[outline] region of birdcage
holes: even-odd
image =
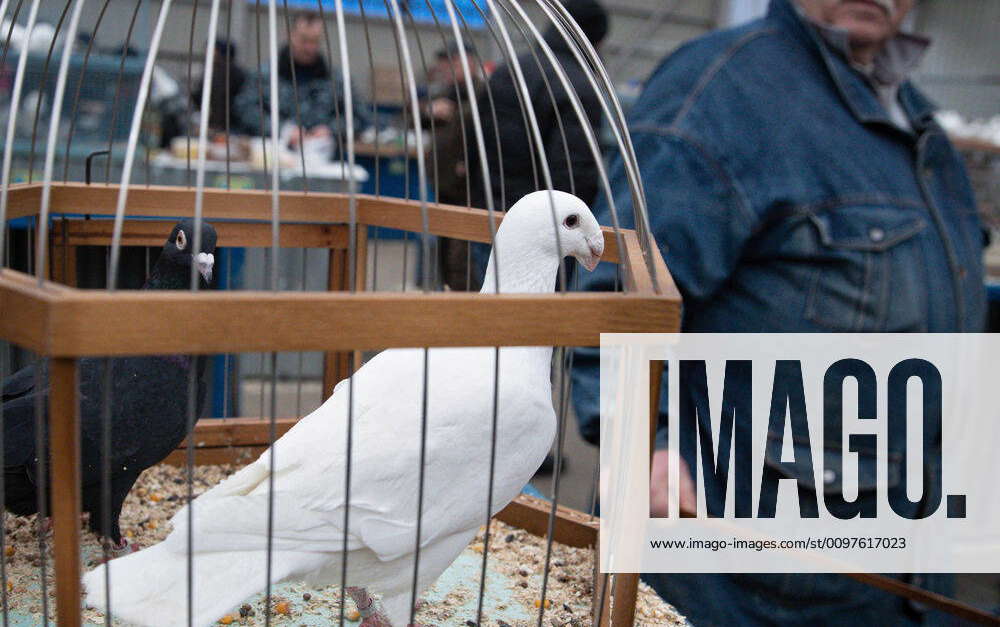
[[[30,472],[38,487],[39,622],[47,623],[50,612],[43,516],[52,514],[55,603],[60,624],[81,625],[81,440],[81,370],[127,355],[212,355],[212,394],[202,403],[192,373],[186,399],[188,436],[164,461],[181,466],[189,503],[197,466],[253,462],[303,416],[303,379],[321,403],[375,351],[393,348],[422,348],[424,391],[429,377],[427,351],[442,347],[494,347],[552,346],[557,433],[552,499],[518,496],[495,518],[546,540],[541,576],[525,585],[537,599],[530,623],[551,616],[553,542],[575,547],[595,547],[599,518],[559,504],[559,473],[569,405],[567,370],[573,347],[596,346],[601,332],[665,332],[679,329],[680,298],[649,232],[639,171],[611,83],[585,33],[557,0],[525,4],[506,0],[401,2],[289,2],[263,1],[148,2],[1,0],[0,16],[9,16],[0,71],[8,86],[0,217],[6,227],[0,247],[0,336],[6,343],[3,379],[19,365],[48,363],[48,404],[35,412],[36,459]],[[468,292],[481,249],[493,242],[512,199],[502,172],[504,143],[486,74],[490,57],[507,65],[537,190],[574,188],[573,166],[583,161],[607,208],[602,260],[618,267],[608,293],[573,292],[574,269],[559,263],[557,292],[536,294]],[[189,290],[136,291],[170,229],[179,218],[194,219],[192,251],[200,251],[201,223],[211,221],[218,235],[220,291],[201,290],[192,264]],[[303,119],[317,102],[301,96],[304,63],[279,49],[297,26],[295,8],[315,11],[314,42],[333,96],[324,130],[313,134]],[[588,612],[598,624],[629,625],[634,619],[639,575],[599,575],[594,561]],[[444,122],[428,108],[435,95],[419,93],[419,75],[431,73],[432,59],[440,63],[446,94],[457,109],[450,124],[460,157],[447,162],[441,154]],[[215,44],[218,39],[250,42],[242,94],[257,114],[254,122],[233,119],[235,47]],[[584,94],[608,124],[626,184],[613,190]],[[473,622],[494,625],[483,600],[488,556],[500,544],[486,514],[477,550],[483,555]],[[420,561],[424,482],[427,403],[421,409],[419,488],[412,572],[414,606]],[[445,288],[440,248],[457,241],[461,279]],[[101,395],[102,459],[111,458],[111,391]],[[13,543],[0,554],[5,619],[16,588],[8,582]],[[272,613],[271,538],[268,534],[265,623],[281,620],[283,612]],[[459,176],[465,199],[444,198],[442,179]],[[346,451],[346,488],[350,495],[352,418],[348,414]],[[493,458],[488,491],[468,495],[493,511]],[[42,44],[31,35],[44,18],[57,24]],[[101,498],[110,499],[109,464],[102,469]],[[344,589],[332,622],[345,623]],[[528,73],[543,81],[541,93],[528,90]],[[295,397],[294,409],[279,410],[280,395]],[[504,273],[499,256],[489,272]],[[565,169],[570,186],[554,177]],[[497,411],[491,433],[495,452]],[[105,365],[105,389],[113,388]],[[273,491],[266,512],[273,517]]]

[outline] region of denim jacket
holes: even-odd
[[[914,130],[906,132],[893,123],[864,77],[843,57],[829,48],[787,0],[774,0],[766,17],[737,28],[713,33],[682,46],[656,69],[630,114],[629,125],[643,179],[653,234],[684,299],[682,329],[687,332],[970,332],[984,331],[986,306],[982,261],[983,236],[972,191],[961,159],[933,117],[933,105],[910,83],[903,83],[898,96]],[[575,356],[574,397],[583,436],[596,443],[599,431],[597,352],[580,348]],[[615,156],[610,173],[621,224],[632,228],[632,205],[621,160]],[[615,284],[615,268],[603,263],[595,272],[580,277],[583,290],[611,290]],[[602,224],[611,224],[607,200],[599,197],[594,212]]]
[[[657,68],[630,114],[629,124],[644,184],[653,234],[684,299],[683,332],[972,332],[985,330],[985,298],[982,262],[983,237],[971,188],[962,161],[933,117],[933,105],[909,82],[899,88],[899,100],[912,130],[895,125],[864,76],[823,42],[817,30],[800,16],[790,0],[773,0],[766,17],[734,29],[715,32],[684,45]],[[650,583],[698,624],[797,624],[814,619],[833,624],[921,618],[907,603],[838,576],[670,576]],[[598,350],[583,347],[575,352],[573,395],[582,436],[595,444],[599,439]],[[615,157],[610,170],[621,224],[632,228],[632,205],[621,160]],[[614,266],[602,263],[595,272],[580,277],[583,290],[612,290],[616,284]],[[913,575],[909,581],[947,593],[948,578]],[[595,214],[602,224],[611,224],[607,200],[596,201]],[[830,610],[843,608],[853,602],[843,621],[831,620]],[[661,391],[661,424],[666,425],[666,385]],[[665,443],[665,429],[660,428],[657,445]]]

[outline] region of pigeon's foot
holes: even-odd
[[[41,529],[43,534],[47,539],[51,539],[54,534],[54,521],[52,517],[44,517],[41,522]],[[80,515],[81,525],[84,525],[89,519],[89,514],[85,512]]]
[[[358,587],[347,587],[346,591],[352,598],[361,616],[362,620],[360,627],[393,627],[391,623],[383,613],[374,598],[369,595],[366,589]]]
[[[421,611],[428,603],[425,599],[418,599],[414,607],[414,613]],[[426,625],[422,623],[411,623],[406,627],[434,627],[431,625]]]
[[[107,550],[107,560],[102,555],[101,563],[115,559],[139,551],[141,547],[138,544],[130,543],[127,538],[122,537],[120,543],[116,544],[110,539],[103,539]]]

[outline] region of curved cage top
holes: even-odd
[[[195,221],[235,218],[214,212],[209,190],[219,187],[239,195],[253,189],[271,194],[270,216],[246,215],[247,219],[271,221],[274,263],[267,263],[262,288],[280,288],[280,230],[282,223],[330,219],[282,211],[289,197],[333,192],[348,210],[339,220],[359,228],[359,211],[367,200],[398,198],[411,203],[390,203],[387,210],[409,211],[415,236],[397,289],[461,289],[461,279],[448,281],[437,260],[446,255],[430,205],[485,209],[489,226],[468,239],[491,242],[503,211],[528,190],[562,189],[607,207],[601,217],[615,250],[624,250],[623,228],[635,228],[645,270],[655,290],[663,294],[661,271],[654,262],[641,181],[624,119],[610,80],[587,33],[558,0],[523,3],[508,0],[340,2],[279,2],[235,0],[187,3],[96,0],[50,4],[31,0],[6,0],[0,6],[3,23],[0,77],[10,88],[0,105],[7,110],[0,196],[0,221],[38,214],[33,273],[42,278],[49,268],[50,217],[83,214],[114,218],[106,286],[117,287],[125,218],[151,214],[136,198],[137,190],[165,185],[194,191],[178,198],[173,216],[191,215]],[[466,267],[456,271],[473,290],[484,277],[485,249],[465,247]],[[40,186],[38,202],[31,213],[10,197],[19,184]],[[117,186],[113,204],[94,199],[71,183]],[[604,156],[615,155],[628,189],[612,189]],[[624,263],[617,289],[630,290],[631,258]],[[572,274],[560,269],[559,290],[569,290]],[[389,228],[374,234],[373,242],[401,235]],[[510,185],[515,169],[529,184]],[[9,263],[10,249],[0,240],[0,256]],[[60,201],[64,190],[81,208]],[[363,263],[351,249],[349,264]]]
[[[36,456],[32,470],[39,479],[37,522],[47,512],[46,477],[50,477],[59,622],[80,625],[80,442],[99,424],[100,507],[89,509],[104,538],[113,538],[111,468],[115,397],[128,394],[114,386],[120,356],[169,357],[189,368],[174,398],[186,445],[166,452],[187,467],[187,500],[194,499],[194,468],[205,434],[273,462],[279,436],[332,403],[339,389],[353,400],[355,374],[363,373],[364,351],[412,346],[393,355],[419,355],[413,421],[420,424],[416,510],[410,607],[416,606],[423,544],[425,481],[430,387],[438,347],[479,347],[482,392],[488,487],[468,498],[477,505],[475,527],[486,523],[476,622],[483,617],[491,516],[517,493],[494,497],[500,399],[508,391],[501,382],[501,354],[535,355],[542,408],[551,400],[556,451],[554,466],[561,467],[573,355],[566,347],[597,345],[601,332],[674,331],[679,325],[679,297],[650,234],[641,180],[620,105],[587,28],[558,0],[354,0],[282,1],[0,0],[0,107],[6,111],[0,184],[0,339],[33,352],[36,385],[49,376],[52,401],[34,412],[36,448],[52,454]],[[522,505],[521,521],[547,539],[538,621],[543,621],[554,537],[573,537],[580,546],[596,543],[596,517],[560,511],[558,469],[550,504]],[[554,234],[551,280],[529,285],[510,282],[524,260],[500,247],[501,226],[522,196],[535,217],[520,233],[539,242]],[[259,383],[259,419],[216,427],[204,415],[202,370],[211,358],[225,381]],[[620,588],[595,580],[596,616],[629,622],[638,579],[628,575]],[[185,255],[183,276],[152,290],[131,290],[157,277],[149,249]],[[347,555],[354,436],[354,400],[347,401],[342,554]],[[301,419],[306,351],[322,363],[315,372],[323,406]],[[271,607],[275,473],[267,473],[266,608]],[[609,294],[572,293],[577,264],[607,274]],[[278,377],[298,370],[294,418],[278,419]],[[194,522],[189,506],[186,543],[188,622],[193,623]],[[348,560],[340,564],[339,624],[344,624]],[[241,394],[223,391],[220,416],[229,417]],[[42,598],[47,600],[44,550],[40,556]],[[105,580],[107,621],[112,611],[110,578]],[[584,239],[573,230],[583,224],[594,231]],[[7,576],[0,550],[0,586]]]

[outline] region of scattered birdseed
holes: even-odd
[[[510,611],[533,617],[529,620],[505,620],[485,614],[481,624],[490,627],[535,627],[541,609],[534,604],[540,597],[546,550],[546,540],[495,520],[490,526],[491,538],[488,560],[489,571],[506,576],[488,578],[488,586],[510,585],[506,591],[497,591],[506,602],[496,606],[498,612]],[[161,464],[145,471],[124,503],[120,524],[124,535],[146,548],[163,540],[172,530],[169,520],[187,501],[187,474],[185,469]],[[552,547],[553,572],[546,590],[545,625],[571,626],[589,625],[593,593],[594,552],[590,549],[574,548],[555,543]],[[33,615],[32,622],[42,624],[39,572],[40,555],[35,517],[7,516],[5,522],[8,599],[11,611]],[[317,587],[295,582],[282,589],[287,598],[278,598],[269,622],[275,627],[296,627],[304,622],[314,626],[316,618],[333,616],[334,625],[342,604],[339,586]],[[437,627],[462,627],[475,618],[478,593],[478,578],[449,591],[445,597],[421,604],[416,614],[416,622]],[[685,619],[641,582],[635,624],[641,626],[685,626]],[[267,613],[264,601],[255,599],[219,619],[219,623],[242,627],[263,627]],[[238,466],[195,466],[192,488],[196,497],[238,470]],[[101,549],[95,535],[86,528],[81,532],[83,569],[94,568],[101,558]],[[56,624],[54,578],[51,556],[51,539],[47,539],[49,546],[46,561],[49,620]],[[83,614],[85,622],[101,625],[107,624],[102,612],[88,607]],[[354,622],[361,618],[348,597],[344,617]],[[484,551],[483,529],[470,544],[470,551]],[[126,625],[115,620],[115,627]]]

